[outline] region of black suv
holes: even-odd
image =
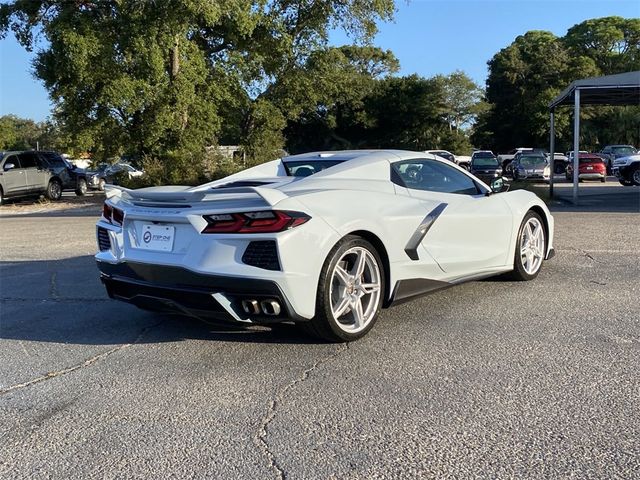
[[[59,154],[55,152],[31,151],[13,152],[4,152],[0,157],[0,204],[7,198],[33,196],[44,194],[51,200],[59,200],[64,190],[73,190],[79,197],[87,192],[87,183],[85,171],[77,168],[69,163]]]

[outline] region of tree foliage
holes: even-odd
[[[356,39],[367,40],[375,33],[377,20],[391,18],[394,10],[393,0],[277,0],[272,2],[239,0],[167,0],[160,2],[128,0],[108,0],[65,2],[46,0],[16,0],[0,5],[0,30],[4,36],[10,30],[27,49],[37,47],[36,34],[42,34],[47,42],[37,54],[34,66],[36,76],[43,81],[55,105],[55,117],[73,136],[73,141],[91,151],[97,157],[125,154],[135,157],[166,157],[170,163],[191,162],[221,135],[233,136],[234,128],[222,126],[231,120],[240,122],[235,128],[250,154],[279,145],[284,118],[296,115],[296,109],[282,110],[287,94],[273,95],[272,91],[288,87],[300,93],[302,86],[286,78],[326,46],[329,28],[344,28]]]
[[[549,120],[548,105],[558,93],[574,80],[593,76],[605,75],[640,69],[640,20],[615,17],[607,17],[583,22],[571,28],[565,37],[559,38],[549,32],[531,31],[516,38],[513,43],[496,54],[489,62],[489,75],[487,80],[486,97],[490,107],[480,115],[472,136],[475,145],[502,151],[521,146],[543,146],[548,144]],[[638,124],[633,125],[634,119],[638,119],[638,109],[633,107],[622,110],[618,107],[600,107],[600,109],[585,109],[585,146],[595,150],[602,143],[638,140]],[[569,148],[572,138],[570,113],[559,112],[556,117],[557,149]],[[631,126],[624,135],[612,131],[621,125]],[[600,135],[594,135],[594,127],[599,130]],[[615,119],[617,123],[609,124],[607,120]]]

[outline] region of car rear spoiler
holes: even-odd
[[[260,197],[270,206],[274,206],[281,201],[289,197],[286,194],[279,190],[261,187],[249,187],[217,188],[200,191],[187,190],[167,191],[149,191],[145,189],[130,189],[120,186],[109,184],[105,186],[105,191],[107,198],[118,197],[138,203],[152,202],[153,203],[182,203],[211,202],[219,200],[230,200],[236,198],[245,198],[249,195],[256,195]]]

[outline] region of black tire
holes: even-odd
[[[640,165],[636,164],[636,165],[631,171],[630,178],[629,178],[632,184],[638,186],[640,186]]]
[[[62,187],[61,182],[55,179],[50,181],[48,185],[46,190],[45,195],[49,200],[56,201],[60,200],[62,193]]]
[[[604,178],[601,178],[601,183],[605,183],[606,181],[606,177],[602,177]]]
[[[548,233],[544,227],[545,223],[539,214],[530,210],[526,214],[521,223],[516,241],[514,256],[514,270],[507,274],[507,277],[516,281],[529,281],[535,279],[541,270],[544,258],[537,270],[532,275],[525,270],[520,252],[523,233],[523,230],[528,221],[532,218],[536,218],[540,223],[543,229],[544,235],[543,257],[546,256],[546,251],[548,243]]]
[[[0,206],[5,204],[6,200],[3,193],[2,187],[0,187]]]
[[[98,189],[99,191],[103,191],[105,190],[105,186],[106,184],[105,179],[100,179],[98,185]]]
[[[318,338],[331,342],[347,342],[356,340],[364,336],[373,327],[376,322],[385,298],[385,275],[384,266],[378,252],[372,244],[361,237],[350,235],[342,239],[329,253],[321,270],[316,299],[316,315],[309,321],[300,323],[301,327],[308,333]],[[332,277],[336,265],[345,253],[356,246],[367,250],[374,258],[379,271],[380,285],[380,293],[374,314],[364,329],[356,333],[347,332],[342,328],[332,313],[330,296]]]
[[[86,195],[88,187],[87,188],[87,183],[85,179],[82,178],[78,180],[77,187],[74,193],[78,196],[82,196]]]

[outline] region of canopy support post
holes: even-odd
[[[554,192],[554,184],[555,162],[555,124],[554,120],[555,113],[555,109],[551,109],[550,116],[550,169],[549,188],[549,192],[550,198],[553,198]]]
[[[579,148],[580,126],[580,89],[576,87],[574,95],[574,143],[573,147],[574,151],[573,166],[573,201],[574,205],[578,205],[578,194],[579,172]]]

